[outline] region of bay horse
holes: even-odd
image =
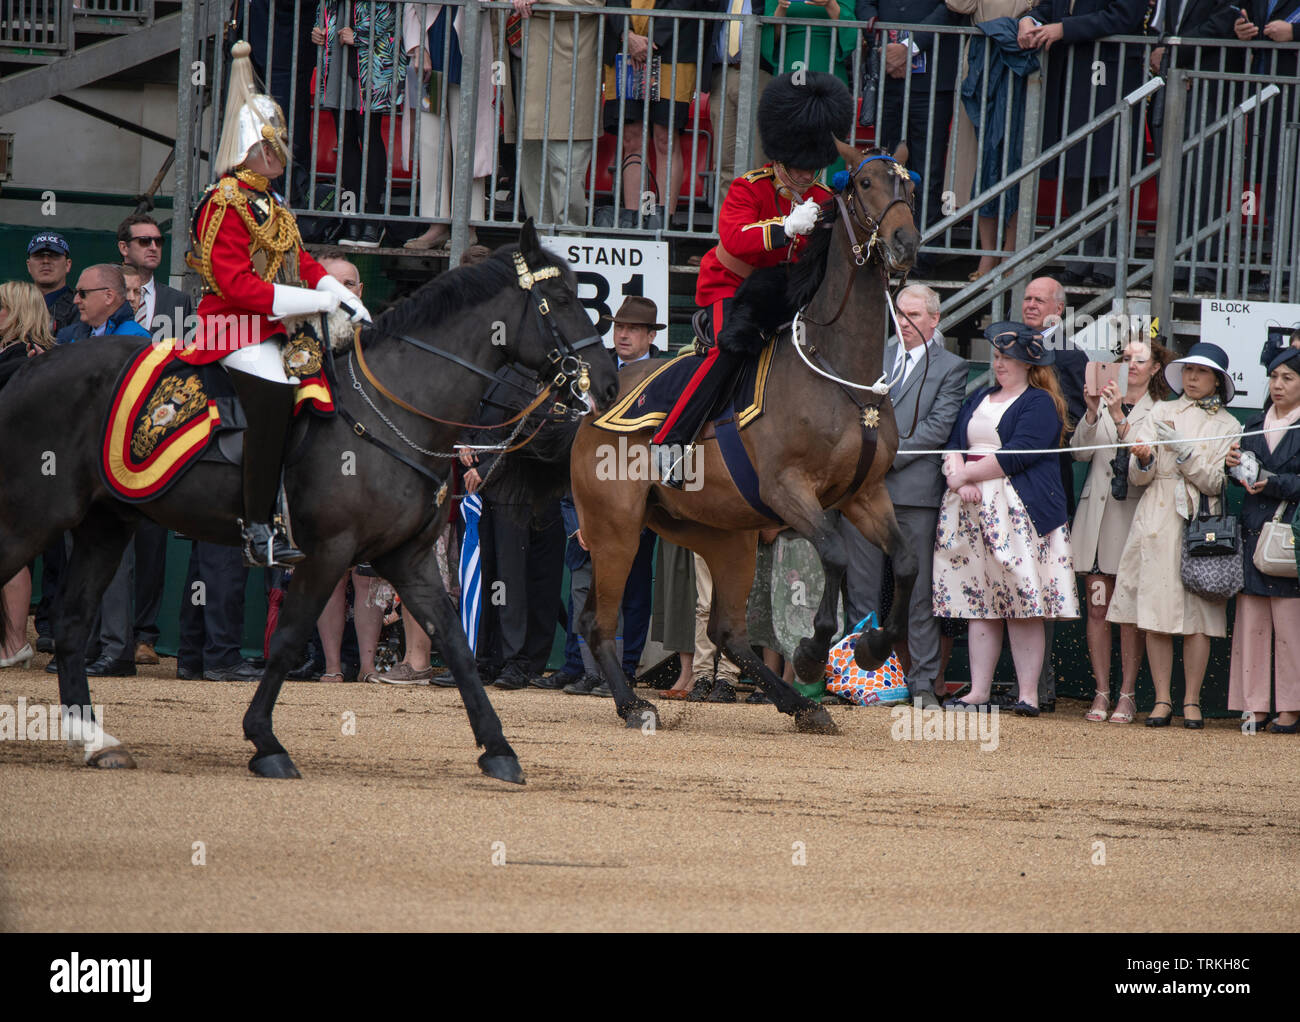
[[[571,478],[583,539],[593,558],[593,584],[578,623],[613,690],[617,712],[630,727],[658,726],[655,705],[634,695],[620,667],[614,639],[623,591],[643,526],[703,557],[713,577],[714,597],[709,633],[718,648],[757,681],[779,710],[792,715],[799,731],[835,733],[829,712],[779,679],[752,651],[746,625],[747,600],[754,578],[758,529],[789,525],[818,549],[827,577],[812,636],[800,641],[793,661],[799,679],[813,684],[823,676],[831,639],[838,628],[836,604],[848,556],[829,512],[838,510],[894,561],[894,604],[883,626],[869,631],[857,645],[856,661],[867,670],[879,667],[905,632],[910,594],[917,572],[917,555],[904,544],[884,481],[900,439],[882,371],[890,274],[909,270],[921,241],[912,217],[913,186],[897,159],[905,153],[861,152],[839,142],[846,166],[856,168],[823,213],[810,244],[789,273],[790,303],[801,315],[779,332],[766,385],[765,413],[739,434],[759,481],[759,498],[776,516],[767,516],[748,503],[731,478],[715,437],[697,441],[700,487],[682,490],[667,487],[643,472],[596,471],[612,435],[584,420],[571,452]],[[639,365],[621,372],[623,391],[642,381],[648,370]],[[798,329],[818,372],[806,365],[793,341]],[[649,443],[652,429],[626,437],[628,448]],[[627,463],[656,464],[644,449]],[[761,283],[757,273],[742,286]]]
[[[258,776],[284,778],[301,776],[272,730],[272,712],[287,671],[294,666],[336,581],[354,564],[369,561],[431,634],[437,634],[466,708],[485,775],[523,784],[523,772],[484,690],[456,610],[441,580],[432,548],[447,516],[446,494],[454,443],[474,417],[494,373],[509,362],[538,374],[547,400],[572,403],[585,395],[598,407],[617,392],[616,368],[576,295],[574,276],[568,266],[543,250],[530,220],[518,245],[499,249],[483,263],[441,273],[362,330],[354,349],[335,355],[334,401],[340,415],[310,423],[307,451],[284,472],[293,534],[307,558],[296,567],[270,646],[266,669],[243,720],[244,735],[256,748],[248,767]],[[7,579],[69,529],[75,540],[60,599],[51,616],[63,707],[90,707],[85,661],[89,625],[138,523],[146,517],[196,540],[239,546],[242,508],[240,467],[198,461],[159,498],[135,505],[116,499],[99,477],[103,425],[124,363],[142,350],[139,338],[99,338],[56,348],[22,367],[0,398],[0,575]],[[127,750],[96,723],[86,729],[86,761],[101,768],[135,766]]]

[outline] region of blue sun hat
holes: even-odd
[[[1183,393],[1182,381],[1183,365],[1199,365],[1210,369],[1220,376],[1224,384],[1224,404],[1231,403],[1235,395],[1235,386],[1229,372],[1229,361],[1227,353],[1220,346],[1207,342],[1199,342],[1191,347],[1186,355],[1170,363],[1165,369],[1165,378],[1172,390],[1179,395]]]

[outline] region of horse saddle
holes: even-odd
[[[598,428],[617,433],[632,433],[647,429],[656,429],[662,424],[703,360],[700,355],[682,355],[663,363],[625,394],[593,423]],[[719,404],[731,407],[737,428],[743,429],[763,414],[767,385],[776,343],[775,339],[767,344],[756,359],[749,359],[739,375],[735,387]],[[709,435],[706,428],[701,440]],[[718,409],[719,415],[726,409]]]
[[[202,460],[238,465],[242,463],[243,433],[248,423],[229,377],[219,364],[193,365],[178,359],[174,339],[145,344],[127,363],[118,378],[105,424],[100,467],[101,480],[118,498],[128,502],[144,502],[161,496],[195,463]],[[333,416],[334,408],[325,355],[298,335],[282,347],[286,373],[301,380],[295,391],[295,422],[290,434],[288,464],[300,458],[307,446],[310,416],[297,414],[306,407],[321,416]]]

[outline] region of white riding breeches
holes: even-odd
[[[249,374],[271,382],[288,385],[295,385],[300,381],[295,377],[290,379],[284,371],[280,341],[272,339],[240,348],[219,360],[225,367]]]

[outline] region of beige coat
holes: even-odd
[[[963,37],[963,50],[960,57],[960,69],[955,96],[956,100],[952,129],[953,143],[949,158],[955,170],[954,189],[960,203],[966,202],[972,195],[972,187],[979,162],[977,131],[965,111],[960,89],[969,67],[966,51],[971,37]],[[970,15],[972,25],[1005,16],[1019,19],[1035,6],[1035,0],[945,0],[947,7],[956,14]],[[1003,245],[1008,249],[1014,247],[1014,238],[1008,238]],[[983,45],[982,36],[973,37]],[[1082,563],[1076,556],[1076,565]]]
[[[1115,446],[1093,451],[1073,451],[1074,460],[1091,463],[1071,530],[1075,570],[1080,573],[1091,573],[1095,563],[1104,574],[1115,575],[1144,487],[1130,483],[1126,501],[1116,501],[1111,494],[1112,469],[1111,463],[1117,452]],[[1118,443],[1118,430],[1110,414],[1100,408],[1096,424],[1089,424],[1086,415],[1081,419],[1071,439],[1071,448]],[[1128,415],[1130,435],[1135,435],[1140,423],[1153,411],[1154,403],[1148,393],[1144,395]]]
[[[572,138],[576,141],[590,141],[603,131],[602,115],[595,107],[604,69],[597,48],[598,16],[578,17],[577,47],[574,53],[574,16],[556,13],[553,39],[548,15],[536,14],[525,22],[527,50],[520,100],[523,106],[523,136],[524,140],[548,138],[565,140],[569,137],[570,95],[573,88],[574,121]],[[547,0],[554,3],[597,13],[605,6],[605,0]],[[515,117],[506,120],[506,141],[513,141],[516,132]],[[546,106],[548,59],[551,64],[549,90],[551,101],[548,121]]]
[[[1226,603],[1210,601],[1187,592],[1181,585],[1181,554],[1186,522],[1197,510],[1201,492],[1209,496],[1210,511],[1218,512],[1224,480],[1224,462],[1233,438],[1241,432],[1241,426],[1226,408],[1211,416],[1184,397],[1160,403],[1130,436],[1134,443],[1154,441],[1156,421],[1168,420],[1185,439],[1226,435],[1226,439],[1194,444],[1194,454],[1180,466],[1169,445],[1157,446],[1154,462],[1144,471],[1134,457],[1130,463],[1130,483],[1148,487],[1140,500],[1119,565],[1114,594],[1107,616],[1110,622],[1135,624],[1141,629],[1170,634],[1202,634],[1214,637],[1226,636]]]

